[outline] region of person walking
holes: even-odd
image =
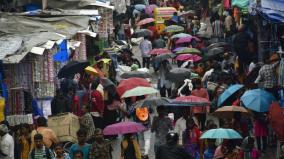
[[[85,129],[80,128],[77,132],[77,135],[78,143],[73,144],[70,148],[70,155],[71,159],[72,159],[77,157],[74,155],[76,151],[81,151],[83,154],[83,159],[87,159],[89,158],[89,154],[91,145],[87,143],[86,144],[87,133]]]
[[[100,129],[96,129],[94,133],[95,140],[92,144],[90,149],[89,158],[90,159],[112,159],[112,157],[111,150],[112,152],[111,142],[108,140],[104,139],[102,130]]]
[[[171,66],[169,62],[170,61],[165,60],[161,62],[161,65],[159,69],[158,85],[158,89],[159,87],[161,97],[170,97],[171,95],[171,88],[172,84],[166,77],[167,73],[168,74],[172,67]]]
[[[167,135],[170,130],[173,130],[173,124],[170,118],[166,116],[165,111],[165,107],[163,106],[158,106],[157,109],[158,116],[155,116],[153,119],[151,130],[152,133],[155,132],[155,142],[154,149],[156,153],[158,147],[165,144]]]
[[[142,159],[142,157],[138,141],[135,138],[133,134],[125,134],[124,137],[123,141],[121,143],[121,158],[126,159]]]
[[[189,159],[193,158],[184,150],[184,148],[178,145],[178,141],[179,137],[177,133],[171,132],[169,132],[166,137],[166,144],[163,145],[159,147],[158,148],[155,155],[156,159]]]
[[[21,124],[20,131],[20,135],[18,139],[18,140],[20,147],[20,153],[21,159],[28,159],[30,150],[31,148],[31,139],[30,126],[27,124],[23,124],[22,126]]]
[[[64,151],[62,143],[57,143],[54,147],[55,152],[56,156],[52,159],[71,159],[68,153],[64,153]]]
[[[54,155],[50,149],[44,145],[44,136],[41,134],[38,133],[34,135],[33,139],[35,143],[35,146],[31,151],[29,155],[29,159],[53,159],[54,157]]]
[[[186,129],[183,134],[183,144],[185,148],[185,151],[189,153],[194,159],[199,159],[200,157],[200,141],[199,139],[201,135],[201,132],[195,124],[194,120],[192,118],[188,118],[186,121]]]
[[[3,159],[14,159],[14,141],[13,137],[9,134],[9,130],[7,125],[3,124],[1,124],[0,127],[0,138],[1,136],[0,143],[0,158]]]
[[[224,36],[224,28],[223,23],[220,19],[220,17],[217,13],[215,16],[215,20],[212,24],[213,35],[212,36],[212,40],[214,40],[214,42],[217,42],[221,40]]]
[[[142,56],[142,66],[148,68],[149,70],[150,66],[150,54],[149,54],[152,49],[152,44],[150,40],[149,41],[149,37],[146,36],[142,42],[140,43],[139,48],[141,52]]]
[[[83,116],[79,118],[79,120],[81,128],[84,128],[87,132],[86,140],[89,141],[91,140],[94,134],[95,127],[92,116],[89,112],[89,107],[85,105],[82,108],[82,110]]]

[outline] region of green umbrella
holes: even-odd
[[[163,30],[168,33],[172,33],[184,31],[184,27],[176,25],[172,25],[168,26]]]
[[[137,87],[136,87],[132,89],[126,91],[121,97],[122,98],[126,98],[128,97],[139,96],[153,94],[158,93],[158,90],[155,89],[151,87],[143,87],[139,86]]]
[[[180,49],[177,53],[176,51],[176,54],[196,54],[200,55],[201,53],[198,49],[194,48],[185,48],[181,50]]]
[[[241,139],[242,137],[238,132],[232,129],[229,129],[220,128],[216,129],[211,129],[205,132],[201,135],[200,139]]]

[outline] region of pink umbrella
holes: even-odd
[[[196,37],[192,36],[187,36],[189,37],[185,37],[179,38],[176,42],[176,44],[187,43],[187,42],[191,42],[192,40],[193,39],[197,41],[200,41],[200,39]]]
[[[148,18],[144,19],[138,22],[137,25],[138,26],[144,25],[150,23],[154,22],[155,20],[152,18]]]
[[[151,16],[153,16],[154,9],[158,7],[156,6],[158,5],[152,4],[148,6],[147,6],[145,10],[145,13]]]
[[[171,51],[167,49],[159,48],[160,49],[155,49],[151,50],[150,54],[153,55],[159,55],[169,53],[171,53]]]
[[[205,98],[197,97],[198,96],[189,95],[191,96],[187,96],[177,97],[177,98],[173,100],[172,104],[185,104],[185,106],[208,106],[210,103],[210,101]]]
[[[119,122],[121,123],[112,124],[108,126],[105,129],[104,127],[103,134],[106,135],[113,135],[124,134],[135,133],[140,132],[146,130],[146,129],[142,124],[134,122]]]
[[[203,58],[197,55],[187,54],[181,54],[179,55],[175,58],[175,59],[179,61],[190,61],[188,60],[195,62],[199,61]]]

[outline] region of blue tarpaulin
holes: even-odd
[[[284,23],[284,1],[282,0],[262,0],[261,3],[261,8],[259,10],[263,16],[269,20],[271,22],[280,23]]]
[[[67,40],[63,40],[59,46],[60,49],[59,50],[55,55],[54,53],[53,57],[54,61],[60,62],[64,62],[68,61],[69,58],[67,46]]]

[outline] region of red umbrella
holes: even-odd
[[[275,133],[278,140],[284,140],[284,126],[283,128],[284,122],[284,109],[281,108],[277,102],[275,102],[271,104],[269,108],[269,112],[268,117],[269,115],[269,121],[272,127],[272,128]]]
[[[150,54],[153,55],[159,55],[169,53],[171,53],[171,51],[167,49],[161,48],[157,49],[155,49],[151,50]]]
[[[178,39],[175,43],[178,44],[185,43],[193,41],[191,40],[193,39],[197,41],[200,41],[200,39],[196,37],[192,36],[187,36],[189,37],[183,37]]]
[[[210,101],[205,98],[197,97],[198,96],[189,95],[191,96],[186,96],[178,97],[174,100],[173,101],[171,104],[186,104],[183,106],[208,106],[210,103]]]
[[[144,19],[138,22],[137,25],[138,26],[144,25],[150,23],[154,22],[156,20],[152,18],[147,18],[145,19]]]
[[[182,55],[178,55],[175,59],[179,61],[190,61],[188,60],[195,62],[199,61],[203,58],[197,55],[187,54],[180,54]]]
[[[145,79],[141,78],[133,77],[134,78],[130,78],[122,80],[117,87],[116,90],[119,96],[121,96],[127,91],[140,86],[145,87],[151,87],[150,83]]]
[[[135,133],[140,132],[146,130],[146,129],[142,124],[134,122],[122,122],[114,124],[108,126],[103,130],[103,134],[106,135],[115,135],[124,134]]]

